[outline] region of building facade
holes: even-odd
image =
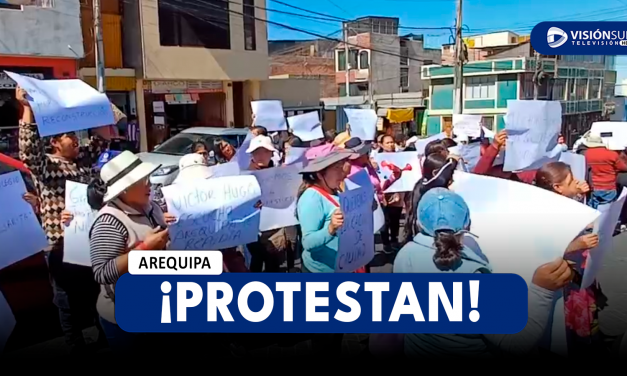
[[[337,44],[335,41],[317,39],[315,40],[287,40],[269,41],[270,76],[287,76],[291,78],[305,78],[318,80],[320,85],[319,98],[329,97],[337,95],[337,88],[335,80],[335,48]]]
[[[442,54],[440,49],[432,49],[424,47],[424,36],[411,34],[404,36],[398,36],[398,18],[380,17],[365,17],[343,24],[348,30],[349,56],[347,60],[344,42],[338,45],[335,52],[335,66],[337,90],[340,97],[347,96],[346,83],[346,70],[348,61],[350,96],[369,95],[379,95],[396,93],[419,92],[423,91],[423,83],[420,77],[421,67],[425,65],[440,64]]]
[[[122,10],[122,0],[101,0],[101,9],[105,71],[105,85],[106,93],[111,101],[126,114],[132,116],[136,116],[136,100],[135,96],[136,84],[136,74],[135,69],[124,66],[122,35],[122,20],[124,16]],[[84,50],[87,51],[84,58],[79,61],[79,77],[87,83],[97,89],[97,83],[95,43],[93,28],[93,0],[81,0],[81,21]]]
[[[177,2],[169,0],[140,0],[124,2],[123,38],[125,66],[135,68],[137,78],[136,93],[138,118],[142,132],[141,149],[148,150],[183,129],[192,126],[243,127],[251,124],[252,116],[249,101],[259,98],[260,81],[268,79],[269,67],[268,60],[265,0],[244,0],[240,2],[227,2],[220,0],[208,0],[201,2]]]
[[[605,118],[607,104],[613,101],[616,78],[614,56],[541,56],[542,69],[545,74],[538,92],[538,100],[556,100],[561,102],[563,118],[562,132],[568,143],[572,143],[589,128],[592,122]],[[509,48],[495,53],[484,51],[488,57],[464,64],[463,102],[463,112],[469,114],[478,114],[483,116],[483,125],[489,129],[499,131],[505,127],[504,117],[507,112],[507,100],[530,100],[534,98],[534,85],[532,81],[536,66],[533,51],[528,40]],[[427,134],[432,135],[452,127],[454,92],[453,80],[454,66],[433,65],[422,67],[422,79],[428,82],[429,96],[428,107]]]
[[[17,138],[19,115],[19,107],[15,99],[15,83],[4,74],[5,70],[30,76],[41,79],[77,78],[77,63],[84,55],[80,18],[80,6],[78,1],[42,1],[32,6],[13,5],[4,3],[0,5],[0,76],[0,153],[17,156]]]

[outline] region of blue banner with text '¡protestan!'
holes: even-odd
[[[548,55],[627,55],[627,22],[603,22],[599,21],[583,22],[570,22],[549,21],[540,23],[532,29],[530,40],[532,47],[541,54]]]
[[[258,273],[226,273],[215,276],[166,276],[125,274],[118,281],[116,287],[116,319],[119,326],[127,332],[207,332],[234,333],[424,333],[457,334],[511,334],[519,332],[526,326],[528,315],[528,292],[526,283],[520,276],[512,274],[332,274],[296,273],[290,274]]]

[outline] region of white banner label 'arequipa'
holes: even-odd
[[[128,266],[129,273],[133,275],[220,275],[223,271],[223,254],[219,251],[181,251],[173,250],[171,251],[132,251],[129,253]]]

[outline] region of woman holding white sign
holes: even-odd
[[[424,194],[418,205],[416,224],[421,231],[398,253],[394,263],[394,273],[492,273],[492,268],[489,262],[464,245],[463,238],[471,229],[469,208],[462,197],[444,188],[433,188]],[[406,356],[430,358],[435,357],[492,357],[500,352],[523,355],[532,351],[543,337],[553,305],[554,291],[559,290],[571,280],[572,272],[567,263],[562,258],[540,267],[536,271],[529,289],[529,317],[527,325],[521,332],[509,335],[408,334],[404,335],[404,352]]]
[[[384,205],[383,210],[385,218],[385,222],[384,226],[381,230],[381,237],[385,253],[393,253],[400,249],[398,242],[398,239],[400,227],[400,220],[402,216],[404,199],[405,193],[401,192],[384,194]],[[377,153],[393,153],[398,150],[394,137],[387,135],[382,136],[381,148]]]
[[[576,278],[564,288],[563,294],[564,300],[564,316],[565,320],[569,355],[587,354],[591,347],[596,347],[600,349],[605,349],[599,325],[599,313],[605,306],[607,300],[596,279],[589,288],[581,289],[580,285],[590,250],[598,246],[599,242],[599,236],[591,232],[591,228],[585,230],[574,240],[570,244],[564,257],[573,268]],[[562,162],[553,162],[545,165],[536,172],[536,186],[556,193],[569,198],[580,200],[582,196],[589,192],[590,188],[586,182],[580,182],[574,179],[570,166]]]
[[[100,322],[106,334],[110,346],[115,352],[129,350],[138,336],[120,329],[115,320],[115,285],[120,276],[128,272],[128,255],[131,250],[164,250],[169,240],[167,225],[162,211],[158,204],[151,202],[149,176],[160,167],[142,161],[131,152],[125,151],[103,166],[101,173],[101,180],[94,180],[88,187],[88,201],[93,210],[100,210],[90,230],[90,252],[94,277],[101,287],[101,292],[98,298],[97,309],[100,316]]]

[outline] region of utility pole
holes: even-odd
[[[534,100],[538,100],[540,82],[543,76],[542,67],[541,55],[536,51],[534,52],[535,64],[535,72],[533,77],[534,91]]]
[[[464,52],[462,37],[462,0],[457,0],[457,14],[456,25],[455,48],[455,60],[454,83],[455,91],[454,114],[462,114],[463,110],[463,74]]]
[[[103,37],[102,28],[101,5],[101,0],[93,0],[93,13],[94,31],[95,47],[96,67],[98,91],[102,93],[106,93],[105,80],[105,65],[104,56]]]
[[[350,68],[349,44],[348,46],[349,39],[348,24],[344,22],[344,44],[345,60],[345,64],[346,96],[349,97],[350,95]]]

